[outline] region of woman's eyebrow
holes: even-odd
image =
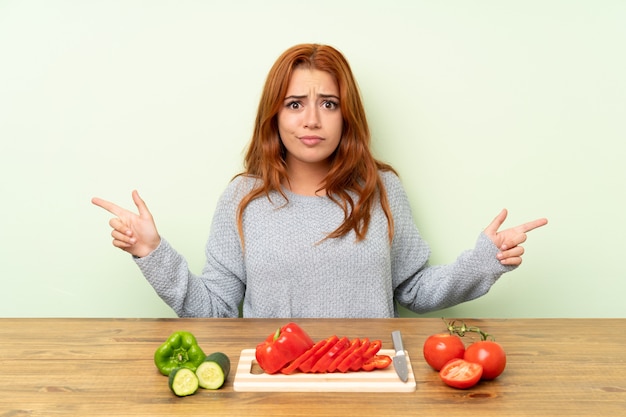
[[[301,100],[307,98],[307,95],[290,95],[286,97],[285,96],[284,100]]]
[[[341,98],[334,94],[319,94],[318,96],[322,98],[330,98],[338,100]]]
[[[285,96],[284,100],[300,100],[304,99],[308,97],[308,95],[290,95],[286,97]],[[322,98],[326,99],[331,98],[338,100],[340,99],[337,95],[333,94],[318,94],[318,98]]]

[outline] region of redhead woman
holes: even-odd
[[[479,235],[473,248],[461,254],[453,264],[429,266],[430,249],[415,226],[406,193],[392,167],[375,159],[370,151],[370,133],[359,91],[348,62],[339,51],[327,45],[305,44],[291,47],[279,57],[269,72],[259,105],[253,134],[245,159],[245,169],[228,184],[216,207],[206,248],[206,263],[200,275],[191,273],[184,258],[158,232],[150,210],[135,190],[131,195],[139,213],[132,212],[96,197],[91,201],[116,216],[111,221],[113,245],[129,253],[160,297],[181,317],[237,317],[242,304],[243,317],[293,318],[310,317],[362,318],[367,317],[398,317],[397,303],[419,314],[447,307],[485,295],[502,274],[521,264],[527,232],[547,224],[546,218],[499,231],[508,213],[504,209]]]

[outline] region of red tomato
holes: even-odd
[[[463,359],[453,359],[443,366],[439,373],[442,380],[449,386],[460,389],[466,389],[476,385],[479,381],[483,372],[483,367],[479,364],[469,362]]]
[[[448,333],[442,333],[429,336],[426,340],[423,347],[423,354],[426,361],[432,368],[438,371],[448,362],[453,359],[463,358],[465,350],[464,344],[460,337],[456,335],[451,335]]]
[[[491,341],[478,341],[468,346],[464,355],[464,360],[474,363],[480,364],[483,368],[483,373],[482,378],[487,380],[496,378],[502,373],[506,365],[506,355],[503,348],[498,343]]]

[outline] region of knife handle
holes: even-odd
[[[401,332],[398,330],[391,332],[392,337],[392,341],[394,345],[396,352],[400,352],[404,353],[404,349],[402,339]]]

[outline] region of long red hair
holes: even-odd
[[[277,60],[268,74],[259,104],[252,138],[244,162],[245,172],[238,174],[259,178],[258,186],[250,191],[240,202],[237,215],[239,233],[243,244],[243,213],[248,204],[254,199],[265,196],[269,198],[270,192],[277,191],[287,200],[281,186],[287,178],[285,158],[286,151],[279,137],[277,115],[284,100],[293,70],[298,67],[326,71],[334,77],[339,87],[341,112],[343,119],[342,139],[332,157],[331,167],[322,184],[327,196],[343,209],[345,216],[344,222],[334,231],[329,234],[327,238],[341,237],[354,230],[358,241],[363,240],[367,234],[372,208],[378,198],[388,221],[389,240],[393,239],[393,220],[386,193],[378,170],[393,171],[392,167],[373,158],[370,148],[370,133],[359,90],[348,62],[342,54],[331,46],[315,44],[301,44],[287,49]],[[351,192],[357,195],[356,201],[350,196]]]

